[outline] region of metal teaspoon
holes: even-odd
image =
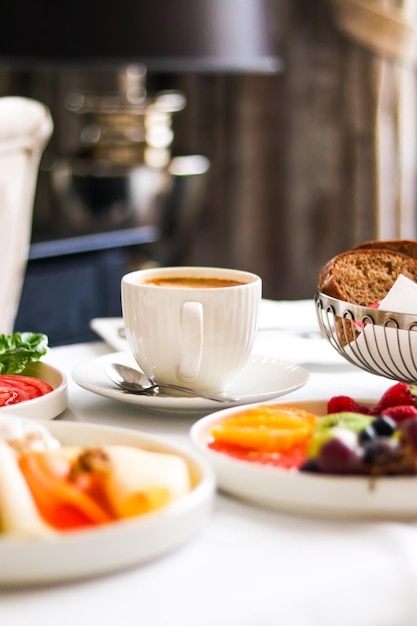
[[[204,392],[173,384],[159,384],[152,380],[145,374],[134,368],[118,363],[110,363],[105,366],[105,372],[109,379],[121,388],[132,393],[142,394],[146,394],[158,388],[165,388],[175,390],[199,397],[218,402],[239,402],[239,397],[230,397],[223,395]]]

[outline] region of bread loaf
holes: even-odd
[[[411,257],[417,260],[417,240],[405,240],[398,239],[394,240],[380,240],[368,241],[361,244],[354,249],[370,249],[374,250],[379,249],[384,249],[393,251],[401,253]]]
[[[319,291],[332,297],[354,304],[368,306],[383,299],[391,288],[401,273],[417,283],[417,259],[399,252],[376,248],[359,248],[339,254],[326,264],[320,274],[318,284]]]
[[[417,241],[409,240],[396,240],[384,241],[367,241],[350,251],[337,255],[324,266],[320,274],[318,284],[318,290],[325,294],[348,303],[366,306],[370,306],[382,300],[392,288],[400,273],[417,283]],[[353,341],[358,335],[358,331],[353,322],[341,317],[335,316],[335,330],[342,346]]]

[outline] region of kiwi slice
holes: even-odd
[[[320,417],[317,421],[315,427],[315,431],[321,431],[338,427],[346,428],[358,432],[370,425],[374,418],[373,416],[351,412],[339,412]]]
[[[331,428],[315,430],[309,443],[308,450],[308,456],[311,458],[317,457],[320,453],[321,448],[328,440],[338,438],[349,447],[353,449],[357,446],[357,434],[354,430],[341,426],[336,426]]]

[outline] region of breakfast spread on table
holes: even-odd
[[[277,403],[276,398],[305,384],[308,377],[304,376],[277,387],[267,381],[272,394],[252,394],[245,405],[210,414],[194,423],[193,429],[209,418],[209,431],[195,430],[194,442],[200,436],[221,488],[258,503],[280,507],[293,500],[302,511],[304,498],[309,500],[304,483],[283,485],[282,497],[274,493],[274,482],[258,482],[257,469],[284,477],[297,477],[317,483],[320,491],[323,477],[335,478],[344,485],[354,476],[362,485],[388,478],[396,483],[417,474],[417,390],[408,382],[394,382],[378,401],[358,400],[347,395],[330,396],[321,410],[290,403]],[[0,532],[6,540],[13,537],[48,540],[76,535],[80,531],[120,525],[121,520],[146,518],[146,514],[161,511],[193,492],[194,478],[189,465],[180,453],[126,444],[111,438],[97,444],[70,436],[69,443],[54,434],[54,429],[30,419],[4,414],[0,420]],[[401,280],[417,282],[417,242],[369,242],[335,257],[324,266],[317,285],[321,292],[345,302],[376,308]],[[41,359],[47,349],[47,337],[31,333],[16,333],[9,336],[0,336],[0,406],[8,406],[51,393],[55,387],[45,380],[28,375],[28,365]],[[248,473],[246,487],[241,489],[239,473],[226,467],[220,470],[210,454],[256,471],[253,477]],[[95,379],[82,384],[92,374],[102,381],[87,362],[88,372],[80,371],[82,364],[73,371],[73,380],[88,390],[98,393]],[[153,402],[163,412],[165,398],[144,397],[139,404],[146,408]],[[186,412],[185,400],[175,396],[166,409]],[[319,507],[328,512],[330,504],[317,494],[319,501],[307,503],[307,510]],[[368,512],[370,490],[360,502],[361,510]],[[355,336],[363,333],[367,323],[354,323]],[[113,399],[115,393],[105,380],[106,391],[99,394]],[[377,505],[384,514],[393,512],[379,500]],[[112,354],[97,358],[104,375],[104,363]],[[330,505],[343,510],[344,503],[333,499]],[[263,356],[257,367],[270,366]],[[291,375],[298,371],[291,365]],[[202,405],[208,411],[214,407]],[[186,287],[194,293],[195,287]]]

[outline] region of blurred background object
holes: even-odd
[[[309,298],[314,294],[321,266],[335,254],[371,238],[417,237],[415,202],[416,170],[416,70],[398,53],[390,55],[368,43],[375,35],[375,22],[361,22],[361,32],[368,33],[367,43],[354,36],[341,23],[335,0],[285,0],[171,3],[183,24],[182,31],[175,28],[175,15],[169,20],[160,19],[157,29],[139,29],[139,19],[128,21],[158,45],[171,33],[194,34],[193,12],[205,7],[203,37],[194,37],[202,47],[213,24],[224,34],[230,19],[240,34],[231,47],[235,58],[227,64],[224,58],[173,57],[165,70],[158,59],[122,63],[108,58],[99,63],[92,53],[116,37],[128,4],[145,15],[147,8],[165,6],[149,2],[121,3],[109,9],[94,2],[51,7],[28,6],[28,19],[21,25],[22,3],[6,8],[6,18],[0,25],[0,51],[13,53],[4,46],[12,40],[14,51],[22,51],[26,37],[38,39],[44,54],[51,53],[59,31],[66,31],[61,47],[69,40],[80,41],[80,64],[38,58],[35,64],[22,53],[12,67],[3,53],[0,74],[0,94],[19,93],[46,101],[52,110],[56,130],[42,161],[35,210],[33,255],[57,252],[47,271],[53,273],[65,260],[63,239],[68,252],[77,247],[67,279],[82,284],[91,297],[78,298],[55,317],[60,342],[66,340],[61,329],[81,325],[80,319],[97,316],[98,309],[111,316],[119,304],[114,284],[127,259],[135,266],[163,262],[240,267],[262,275],[264,297],[280,299]],[[94,178],[81,167],[103,140],[85,102],[125,97],[128,67],[146,66],[146,98],[150,105],[163,93],[183,97],[183,107],[168,112],[162,135],[173,139],[167,148],[171,159],[197,157],[197,175],[156,177],[155,185],[162,190],[149,211],[127,209],[140,177],[123,178],[111,167],[112,177]],[[339,7],[363,3],[412,23],[413,0],[340,0]],[[244,25],[251,24],[261,34],[243,55],[242,46],[250,40]],[[106,255],[84,251],[88,242],[108,248]],[[90,32],[98,40],[87,59],[85,54]],[[67,232],[55,245],[55,235],[46,235],[49,228]],[[22,35],[17,39],[8,19],[9,10]],[[33,257],[28,272],[33,273],[45,260]],[[108,231],[108,219],[121,220],[113,231]],[[44,280],[39,269],[37,288],[42,291]],[[134,216],[140,226],[124,228]],[[71,332],[68,341],[88,334]],[[59,280],[55,291],[64,290],[65,281]],[[157,228],[152,218],[164,215]],[[108,276],[109,287],[96,276]],[[106,188],[103,203],[101,192],[111,182],[111,192]],[[88,27],[90,8],[94,26]],[[30,311],[29,299],[22,308]],[[110,12],[111,26],[105,26]]]
[[[212,0],[203,3],[192,0],[142,2],[122,0],[116,3],[74,2],[60,6],[50,6],[42,13],[30,2],[25,3],[23,22],[21,4],[8,7],[6,23],[1,33],[0,56],[6,90],[27,89],[50,104],[57,130],[42,164],[43,179],[40,184],[34,218],[30,266],[18,320],[19,326],[42,326],[52,344],[89,338],[88,322],[92,317],[120,314],[120,278],[125,271],[148,264],[184,264],[203,205],[210,162],[206,155],[175,152],[174,116],[187,106],[185,94],[171,86],[172,72],[225,73],[275,73],[281,69],[281,61],[272,47],[268,31],[267,7],[264,0]],[[46,297],[47,292],[58,296],[59,304]]]
[[[18,97],[2,97],[0,101],[0,261],[2,269],[2,278],[0,282],[0,334],[12,334],[21,296],[24,281],[30,241],[33,207],[39,165],[42,153],[52,133],[53,125],[49,111],[43,104],[30,99]]]
[[[374,209],[376,218],[375,235],[376,239],[401,238],[415,238],[417,234],[416,200],[417,196],[417,84],[416,76],[417,62],[417,0],[332,0],[336,24],[354,43],[370,51],[374,58],[371,77],[376,100],[374,126],[375,131],[374,150],[375,157],[372,172],[375,182],[376,196]]]

